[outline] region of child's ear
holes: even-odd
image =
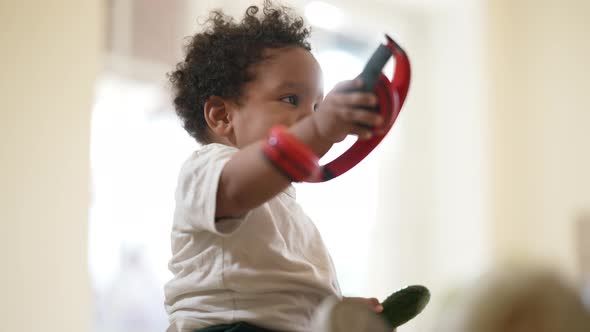
[[[204,116],[210,130],[219,137],[229,138],[233,133],[233,127],[231,121],[231,116],[229,110],[229,102],[218,96],[210,96],[204,104]]]

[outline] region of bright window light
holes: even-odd
[[[308,4],[305,8],[305,15],[310,24],[322,28],[329,30],[335,30],[339,28],[342,24],[343,19],[343,15],[341,10],[335,6],[324,2],[318,1],[313,1]]]
[[[324,89],[325,93],[329,92],[338,82],[345,80],[350,80],[356,78],[361,72],[365,63],[356,56],[348,52],[337,49],[331,49],[329,50],[320,51],[314,55],[320,64],[324,77]]]

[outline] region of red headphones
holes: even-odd
[[[325,182],[343,174],[363,160],[381,141],[393,126],[404,102],[408,91],[411,73],[409,61],[405,52],[393,39],[386,35],[387,41],[386,45],[381,44],[373,54],[360,75],[364,83],[360,91],[374,91],[378,98],[378,106],[374,109],[368,109],[368,111],[379,112],[386,121],[383,134],[377,134],[376,129],[371,139],[364,141],[359,140],[340,156],[322,167],[318,163],[318,158],[305,146],[289,135],[284,128],[276,127],[272,129],[264,148],[264,154],[279,170],[294,181],[315,182]],[[391,56],[395,57],[396,67],[391,83],[381,71]]]

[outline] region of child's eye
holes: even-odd
[[[292,104],[292,105],[297,106],[299,102],[298,96],[294,95],[288,95],[290,96],[286,96],[282,98],[281,97],[281,101]]]

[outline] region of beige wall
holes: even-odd
[[[590,42],[588,36],[590,29],[590,2],[584,0],[506,1],[489,1],[490,63],[491,90],[490,114],[492,161],[492,237],[494,260],[500,262],[518,259],[537,261],[555,266],[571,277],[575,277],[577,273],[574,230],[576,215],[590,208],[590,72]]]
[[[0,8],[0,211],[0,311],[1,331],[91,331],[91,298],[87,268],[87,220],[89,200],[89,141],[90,115],[94,80],[99,68],[102,16],[101,1],[58,0],[54,1],[1,1]]]

